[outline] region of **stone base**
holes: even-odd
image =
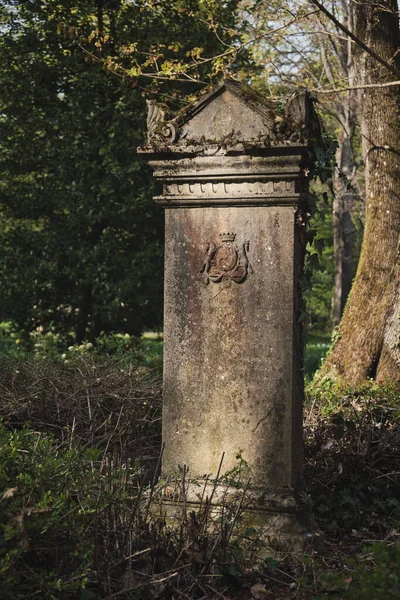
[[[253,561],[260,562],[269,557],[278,557],[285,553],[303,554],[313,552],[324,552],[324,537],[314,521],[309,500],[305,494],[298,494],[293,490],[277,490],[273,493],[265,493],[258,489],[237,489],[222,485],[214,486],[205,482],[202,491],[198,484],[187,483],[184,496],[176,487],[166,486],[158,498],[158,502],[154,499],[151,512],[154,518],[161,519],[170,527],[178,529],[183,526],[195,528],[197,533],[207,534],[214,536],[220,532],[229,532],[230,541],[237,541],[244,550],[248,547]]]

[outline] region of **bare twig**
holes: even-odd
[[[398,76],[400,73],[397,69],[377,54],[353,33],[346,27],[329,11],[317,0],[310,0],[314,5],[318,7],[320,11],[324,13],[332,22],[366,52],[378,62],[389,70],[389,71]]]
[[[386,88],[396,86],[400,86],[400,79],[395,81],[385,82],[383,83],[365,84],[357,86],[338,88],[314,88],[309,91],[312,91],[321,94],[341,93],[349,91],[366,89],[371,88]]]

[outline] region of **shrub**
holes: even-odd
[[[0,574],[2,581],[2,598],[13,600],[37,597],[46,598],[78,598],[78,592],[92,586],[94,597],[106,590],[109,585],[105,576],[109,571],[109,563],[119,561],[127,547],[130,532],[125,528],[117,529],[117,524],[129,522],[133,496],[137,495],[137,481],[140,470],[137,461],[111,468],[98,449],[83,447],[71,437],[68,443],[59,443],[52,434],[37,431],[27,426],[19,430],[9,430],[1,423],[0,428],[0,488],[2,495],[0,506]],[[114,577],[121,575],[121,569],[114,568]]]
[[[329,588],[329,596],[325,595],[313,600],[321,600],[327,597],[339,600],[394,600],[400,598],[400,546],[394,544],[374,543],[371,548],[363,548],[363,555],[356,559],[347,560],[347,571],[345,575],[340,576],[332,574],[324,580],[324,587]]]
[[[374,385],[356,390],[341,390],[330,382],[320,384],[309,387],[310,400],[306,409],[305,445],[306,453],[306,478],[311,496],[315,503],[314,510],[317,520],[326,533],[336,535],[365,535],[385,538],[400,520],[400,451],[399,398],[398,389],[392,385]]]

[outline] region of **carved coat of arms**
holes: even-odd
[[[247,239],[239,248],[235,243],[236,234],[232,233],[221,233],[219,246],[213,242],[209,242],[207,246],[206,255],[201,270],[206,275],[206,282],[220,283],[224,279],[230,279],[237,283],[241,283],[245,281],[249,272],[253,272],[247,256],[249,248],[249,242]]]

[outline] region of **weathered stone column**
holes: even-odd
[[[138,151],[146,155],[164,191],[155,200],[166,208],[163,439],[165,446],[161,475],[166,478],[177,471],[178,466],[186,465],[189,480],[197,482],[187,487],[187,501],[196,502],[203,489],[197,485],[208,476],[215,478],[223,455],[221,475],[234,469],[242,457],[242,481],[250,480],[248,511],[255,523],[270,523],[274,516],[273,537],[289,539],[311,528],[309,509],[302,498],[302,411],[303,389],[299,280],[302,263],[304,224],[301,217],[306,202],[310,161],[308,147],[313,126],[312,107],[305,95],[293,97],[281,115],[248,87],[228,80],[174,120],[166,123],[161,109],[149,101],[148,144]],[[221,494],[215,493],[214,499],[217,503]]]

